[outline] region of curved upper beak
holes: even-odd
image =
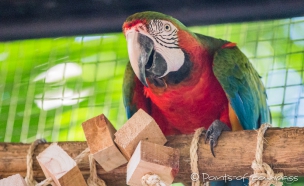
[[[151,55],[153,48],[153,41],[148,37],[140,33],[134,29],[132,29],[127,31],[126,35],[128,50],[129,59],[134,72],[140,81],[147,87],[148,87],[147,80],[146,82],[145,66],[148,62],[150,54]]]

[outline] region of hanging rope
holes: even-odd
[[[90,171],[90,175],[88,179],[87,180],[88,185],[91,186],[106,186],[105,182],[101,179],[98,177],[96,169],[96,162],[93,157],[93,155],[89,155],[89,159]]]
[[[79,155],[74,158],[74,161],[77,163],[75,164],[79,164],[84,158],[90,154],[90,150],[91,149],[87,148],[86,149],[82,151]]]
[[[38,139],[34,141],[30,146],[27,153],[27,173],[25,179],[26,184],[29,186],[34,186],[38,183],[36,182],[38,181],[34,180],[33,175],[33,157],[34,151],[38,144],[47,142],[44,140],[46,139]]]
[[[195,132],[193,137],[192,140],[190,148],[190,163],[192,174],[191,176],[192,180],[192,186],[199,186],[200,184],[199,176],[198,163],[198,156],[197,152],[198,148],[198,144],[200,136],[202,133],[204,129],[203,126],[202,128],[198,128]]]
[[[252,163],[252,169],[254,170],[254,174],[251,175],[250,178],[249,186],[268,186],[272,185],[277,186],[281,186],[284,184],[278,180],[283,179],[283,173],[279,173],[275,174],[271,167],[267,164],[263,162],[262,157],[263,157],[262,152],[263,154],[263,142],[265,131],[272,125],[268,124],[263,124],[260,128],[258,132],[257,139],[257,145],[255,159]]]
[[[142,186],[166,186],[166,185],[160,178],[157,174],[149,173],[145,174],[142,178]]]
[[[53,181],[51,177],[48,178],[37,184],[35,185],[38,186],[45,186],[52,185]]]
[[[277,186],[281,186],[284,184],[278,180],[283,179],[283,173],[279,173],[275,174],[271,167],[266,163],[264,163],[262,159],[263,151],[263,138],[267,128],[272,126],[269,124],[263,124],[260,128],[258,132],[257,139],[257,145],[255,159],[252,163],[252,169],[254,170],[254,174],[251,175],[249,185],[252,186],[268,186],[272,185]],[[32,168],[33,161],[33,157],[34,151],[38,144],[46,141],[39,139],[32,143],[28,150],[27,157],[27,173],[25,179],[27,185],[32,186],[47,186],[53,182],[52,178],[48,178],[41,182],[37,184],[33,177],[33,166]],[[199,138],[204,128],[200,128],[195,131],[191,144],[190,149],[190,162],[192,173],[196,174],[199,179],[198,160],[198,154],[197,154]],[[106,186],[104,181],[98,177],[96,169],[96,163],[91,154],[89,157],[90,169],[90,176],[87,181],[89,186]],[[142,186],[165,186],[158,175],[152,173],[148,173],[142,177]],[[87,156],[90,154],[89,148],[87,148],[79,154],[74,160],[78,164]],[[199,186],[201,180],[197,179],[192,181],[192,186]]]

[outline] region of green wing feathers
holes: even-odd
[[[266,92],[258,74],[246,56],[236,47],[228,48],[219,49],[215,52],[213,64],[213,70],[215,75],[219,81],[227,95],[227,96],[232,107],[236,113],[239,120],[244,129],[254,129],[258,128],[261,124],[266,122],[270,122],[270,115],[268,107],[266,101]]]

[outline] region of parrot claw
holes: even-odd
[[[215,157],[214,148],[217,144],[219,136],[221,135],[222,131],[230,131],[231,129],[224,123],[219,120],[215,120],[209,127],[207,131],[206,130],[205,139],[205,144],[209,139],[210,148],[213,156]]]
[[[36,142],[38,144],[48,143],[47,142],[44,138],[40,138],[42,139],[37,139]]]
[[[47,143],[46,139],[42,138],[38,140],[39,145],[41,143],[42,144],[43,143]]]
[[[210,148],[213,156],[215,157],[214,149],[213,149],[216,145],[216,141],[212,140],[210,140]]]

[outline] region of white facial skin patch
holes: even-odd
[[[184,63],[185,57],[184,52],[180,49],[178,45],[178,41],[177,32],[178,30],[171,22],[163,20],[151,20],[148,29],[141,23],[140,23],[126,31],[126,36],[128,44],[128,52],[132,68],[137,76],[138,78],[140,73],[139,68],[139,58],[141,50],[140,49],[140,45],[138,42],[138,33],[142,34],[150,38],[153,42],[155,51],[162,55],[165,60],[167,64],[167,68],[165,72],[161,77],[166,76],[169,72],[173,72],[179,70]]]

